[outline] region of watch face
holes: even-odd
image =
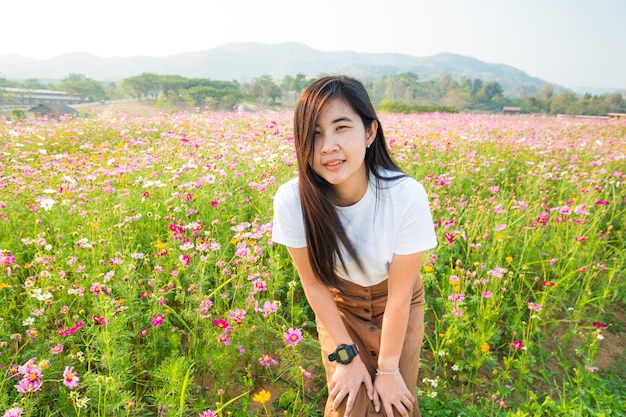
[[[341,349],[337,351],[338,356],[340,361],[346,361],[350,359],[349,355],[346,349]]]

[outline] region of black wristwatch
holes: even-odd
[[[341,364],[348,364],[358,355],[359,351],[358,346],[355,344],[352,345],[340,344],[335,351],[328,356],[329,361],[336,361]]]

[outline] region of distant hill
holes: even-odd
[[[204,51],[178,54],[164,57],[150,57],[142,56],[105,58],[86,53],[70,53],[43,60],[32,59],[13,54],[0,56],[0,75],[9,79],[21,80],[30,78],[45,79],[61,79],[70,73],[82,74],[95,80],[117,82],[125,78],[147,72],[224,80],[246,81],[262,75],[269,74],[278,80],[284,76],[302,73],[310,77],[323,73],[343,73],[362,78],[376,77],[410,71],[414,72],[424,81],[447,73],[457,80],[461,77],[480,78],[484,81],[498,81],[502,86],[506,95],[513,96],[540,90],[548,81],[533,77],[518,69],[508,65],[487,63],[471,57],[447,53],[424,57],[393,53],[359,53],[351,51],[331,52],[322,52],[299,43],[263,44],[259,43],[231,43]]]

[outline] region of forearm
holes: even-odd
[[[307,300],[313,311],[316,317],[323,325],[336,346],[343,343],[350,344],[354,343],[344,323],[342,318],[329,290],[321,284],[313,283],[308,283],[304,288]]]
[[[385,372],[390,372],[398,369],[403,346],[406,335],[410,305],[408,301],[389,298],[386,307],[382,325],[380,350],[378,358],[378,370]]]
[[[389,267],[388,293],[382,327],[381,343],[378,361],[378,368],[384,372],[390,372],[398,369],[401,354],[406,336],[414,286],[419,278],[419,272],[421,264],[422,253],[407,255],[395,255]]]

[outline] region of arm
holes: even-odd
[[[287,247],[288,251],[295,265],[301,280],[306,297],[317,318],[325,327],[336,346],[342,343],[350,344],[354,343],[344,324],[330,291],[315,278],[308,256],[306,248],[295,248]],[[373,399],[373,386],[371,378],[359,355],[357,355],[350,364],[345,365],[339,364],[329,383],[329,395],[333,402],[333,408],[337,410],[344,398],[348,397],[345,414],[348,416],[353,407],[360,385],[364,383],[369,397]]]
[[[378,369],[383,372],[392,372],[398,369],[408,323],[409,309],[415,283],[419,276],[423,252],[406,255],[399,255],[395,254],[389,267],[388,296],[382,326],[381,344],[378,362]],[[399,373],[395,375],[378,375],[374,382],[375,390],[374,401],[377,410],[380,410],[380,400],[388,416],[393,415],[392,406],[396,407],[403,416],[408,416],[408,412],[412,410],[415,399],[412,391],[407,388],[402,377]]]

